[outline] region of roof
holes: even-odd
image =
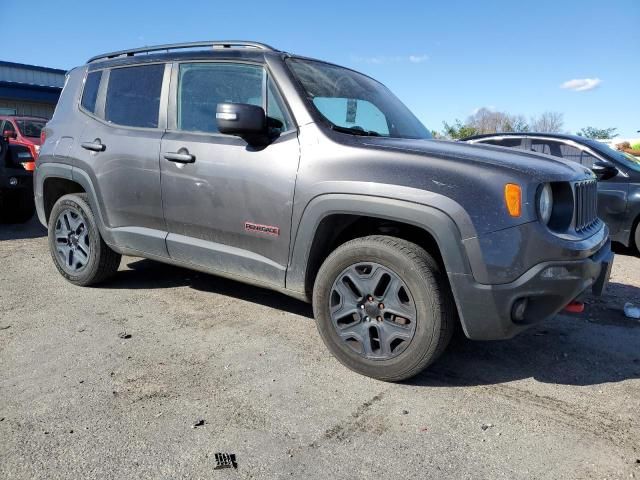
[[[0,61],[0,66],[36,71],[65,75],[66,74],[66,70],[47,67],[26,64],[4,61]]]
[[[214,40],[209,41],[202,41],[182,43],[164,44],[117,51],[94,56],[86,62],[91,63],[100,60],[111,59],[125,56],[129,57],[141,54],[148,54],[153,52],[166,51],[166,52],[179,50],[194,49],[216,49],[220,50],[241,49],[269,51],[277,51],[274,48],[266,44],[252,41],[236,40],[228,40],[224,41]]]
[[[89,71],[112,67],[147,63],[180,61],[191,60],[244,60],[253,62],[264,63],[267,55],[282,55],[282,53],[255,51],[229,50],[201,50],[199,51],[190,51],[159,53],[155,53],[132,56],[125,56],[97,61],[92,62],[88,64]]]

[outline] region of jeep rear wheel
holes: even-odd
[[[55,204],[50,215],[48,229],[48,235],[50,251],[55,264],[59,271],[67,280],[76,285],[85,286],[96,284],[107,279],[117,271],[122,256],[110,249],[101,238],[94,216],[85,194],[73,194],[61,197]]]
[[[635,247],[635,253],[640,256],[640,218],[636,220],[635,229],[631,237],[632,248]]]
[[[421,247],[405,240],[386,236],[371,236],[350,241],[336,249],[325,261],[318,272],[313,293],[313,304],[317,327],[325,344],[341,363],[359,373],[385,381],[400,381],[414,376],[434,361],[445,349],[453,333],[456,311],[447,282],[437,262]]]

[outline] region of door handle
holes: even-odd
[[[85,142],[81,143],[81,147],[87,150],[93,151],[96,152],[101,152],[105,150],[106,149],[106,145],[102,144],[100,140],[98,139],[97,139],[92,142]]]
[[[186,153],[176,152],[167,152],[163,154],[165,159],[173,162],[182,163],[191,163],[195,162],[195,156],[183,150]]]

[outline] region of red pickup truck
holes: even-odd
[[[21,145],[27,148],[31,155],[31,159],[22,163],[23,167],[27,170],[33,171],[35,167],[35,160],[39,153],[41,142],[41,131],[48,120],[40,117],[24,116],[0,116],[0,133],[11,145]]]

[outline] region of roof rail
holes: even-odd
[[[132,49],[107,53],[90,58],[86,63],[91,63],[100,60],[111,59],[123,56],[133,56],[138,54],[142,54],[161,51],[165,51],[194,48],[206,47],[213,48],[228,49],[236,47],[272,51],[276,50],[272,47],[262,43],[247,41],[202,41],[195,42],[168,44]]]

